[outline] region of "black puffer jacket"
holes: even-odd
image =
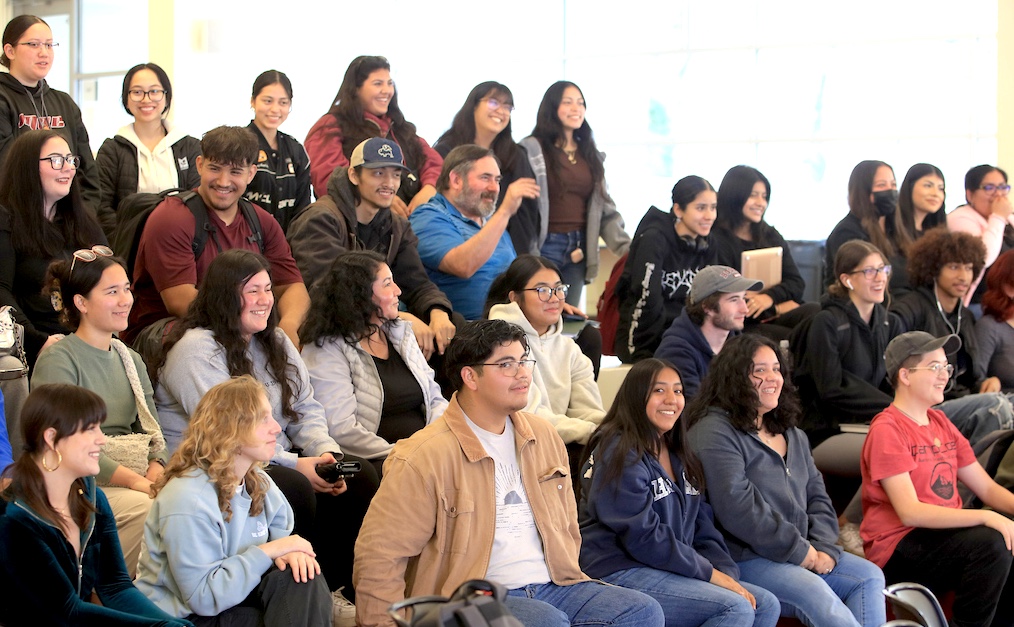
[[[116,214],[120,201],[138,191],[139,171],[137,149],[127,138],[117,135],[104,141],[100,148],[96,159],[101,187],[101,199],[98,209],[98,217],[105,234],[110,237],[117,221]],[[171,145],[177,171],[180,188],[191,189],[198,187],[200,180],[196,161],[201,152],[200,140],[186,134]]]

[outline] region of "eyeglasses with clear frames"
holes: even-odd
[[[146,94],[151,102],[158,102],[162,101],[167,91],[163,89],[152,89],[148,90],[136,89],[130,89],[128,93],[130,100],[134,102],[142,102]]]
[[[513,104],[507,103],[500,100],[496,98],[490,98],[486,100],[487,107],[492,111],[503,108],[509,113],[513,112],[515,108]]]
[[[71,267],[68,276],[72,275],[77,259],[85,263],[90,263],[99,257],[97,256],[110,257],[115,254],[109,247],[102,245],[97,245],[89,249],[80,249],[74,252]]]
[[[515,378],[523,367],[526,372],[531,372],[537,362],[533,359],[526,359],[518,361],[512,361],[472,364],[475,366],[483,366],[498,367],[500,373],[510,378]]]
[[[564,284],[554,287],[542,286],[534,288],[525,288],[519,291],[533,291],[537,293],[539,299],[544,302],[549,302],[554,293],[558,299],[565,300],[569,291],[570,284]]]
[[[848,273],[851,274],[863,274],[867,280],[872,280],[882,273],[883,273],[885,277],[889,277],[892,271],[892,267],[890,264],[875,268],[873,267],[865,268]]]
[[[75,168],[79,168],[81,164],[81,157],[73,154],[66,155],[51,155],[40,158],[40,162],[45,161],[50,161],[51,165],[54,170],[63,170],[65,163],[69,164]]]
[[[940,363],[934,363],[934,364],[927,366],[906,368],[910,371],[925,370],[931,371],[935,375],[939,376],[942,371],[946,371],[948,377],[954,374],[955,366],[949,363],[944,364]]]
[[[980,186],[980,189],[989,194],[991,194],[998,191],[1002,193],[1006,193],[1010,191],[1011,186],[1007,184],[988,184]]]
[[[26,46],[34,50],[38,50],[40,48],[44,48],[51,51],[54,48],[58,47],[60,43],[49,42],[30,41],[26,42],[19,42],[18,45],[22,46]]]

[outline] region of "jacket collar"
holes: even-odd
[[[448,428],[458,441],[462,451],[468,461],[473,463],[489,456],[475,433],[467,424],[464,413],[457,400],[457,392],[455,392],[443,416]],[[537,441],[526,418],[520,412],[514,412],[509,416],[513,424],[515,432],[515,439],[519,451],[525,443]]]

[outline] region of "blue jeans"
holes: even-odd
[[[508,591],[505,606],[527,627],[561,627],[590,625],[601,626],[664,627],[664,615],[657,601],[639,592],[597,581],[586,581],[563,587],[552,583],[530,585]]]
[[[973,444],[994,430],[1011,428],[1014,417],[1014,408],[1006,395],[1001,393],[988,393],[984,394],[972,394],[956,399],[946,401],[934,407],[944,412],[959,431]]]
[[[581,299],[586,271],[586,261],[588,253],[582,243],[584,237],[582,231],[575,231],[568,233],[548,233],[547,237],[540,250],[541,255],[556,264],[559,269],[562,283],[571,285],[566,301],[570,305],[581,308]],[[583,248],[585,257],[582,261],[575,263],[571,261],[570,254],[577,248]]]
[[[879,627],[886,622],[886,605],[883,593],[885,582],[882,571],[873,563],[844,551],[831,574],[819,575],[794,564],[778,563],[762,558],[756,558],[739,563],[741,579],[763,587],[776,595],[781,604],[781,615],[794,617],[810,627]]]
[[[645,593],[659,602],[665,615],[665,627],[775,627],[780,613],[780,605],[776,597],[766,589],[747,583],[741,583],[756,598],[757,610],[753,609],[747,599],[736,593],[709,582],[647,567],[640,567],[619,571],[603,578],[606,581]]]

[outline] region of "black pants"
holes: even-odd
[[[989,626],[996,616],[994,625],[1011,625],[1010,607],[1014,591],[1009,584],[1009,574],[1014,557],[1006,547],[1002,535],[995,530],[984,526],[965,528],[941,529],[914,529],[901,540],[883,569],[887,583],[914,582],[928,586],[938,597],[952,589],[955,594],[952,625],[956,627]]]
[[[330,626],[332,619],[332,600],[324,580],[320,576],[303,584],[295,582],[290,570],[281,571],[274,566],[262,577],[260,583],[243,602],[215,616],[209,617],[194,615],[186,617],[198,627],[235,627]]]
[[[295,521],[294,532],[310,541],[314,549],[331,591],[344,587],[343,595],[353,603],[355,594],[352,584],[352,570],[354,558],[354,547],[364,516],[379,485],[379,478],[373,465],[367,460],[346,454],[345,461],[359,461],[362,465],[362,471],[354,477],[347,480],[348,490],[339,496],[316,493],[307,478],[294,469],[273,465],[268,467],[269,474],[286,497],[294,511]]]

